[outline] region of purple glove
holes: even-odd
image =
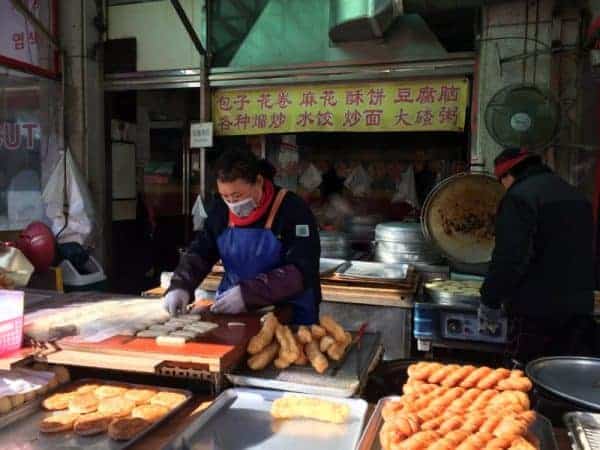
[[[211,308],[211,312],[218,314],[238,314],[246,311],[246,306],[243,299],[240,286],[238,285],[218,295],[215,299],[215,303]]]

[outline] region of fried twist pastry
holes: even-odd
[[[278,318],[271,312],[264,316],[262,326],[259,332],[250,339],[247,350],[251,355],[257,354],[271,343],[275,334],[275,332],[279,324]]]

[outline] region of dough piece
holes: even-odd
[[[308,328],[308,327],[304,325],[300,326],[297,332],[298,339],[301,344],[305,344],[311,342],[312,340],[312,336],[311,332]]]
[[[73,395],[72,393],[58,393],[50,396],[45,399],[42,404],[43,408],[47,410],[52,411],[66,410]]]
[[[5,414],[12,410],[12,403],[11,403],[9,398],[7,397],[1,397],[0,400],[0,415]]]
[[[293,362],[289,361],[289,360],[282,357],[281,356],[281,349],[280,351],[280,355],[276,360],[275,358],[274,364],[275,368],[280,369],[278,370],[283,370],[287,368],[292,365]]]
[[[500,368],[493,371],[482,379],[481,379],[477,385],[477,388],[485,390],[486,389],[494,389],[500,381],[510,376],[510,371],[504,368]]]
[[[137,405],[147,404],[153,396],[158,392],[156,390],[140,388],[129,389],[125,394],[125,398],[132,401]]]
[[[137,337],[146,338],[155,338],[161,336],[163,336],[169,332],[156,331],[154,330],[146,329],[148,330],[143,330],[138,332],[136,335]]]
[[[297,343],[299,351],[299,355],[295,362],[293,363],[296,365],[307,365],[308,363],[308,359],[305,352],[304,348],[304,344],[301,343],[299,338],[300,337],[296,336]]]
[[[121,418],[115,419],[109,424],[108,430],[108,434],[111,439],[119,441],[123,441],[130,440],[151,425],[151,423],[141,418]]]
[[[312,338],[318,340],[319,340],[324,337],[327,333],[327,331],[322,327],[319,325],[315,324],[311,326],[311,330]]]
[[[92,393],[93,393],[101,386],[97,384],[83,384],[76,389],[75,393],[81,394]]]
[[[273,360],[279,351],[279,346],[278,342],[272,342],[266,347],[258,353],[253,356],[249,358],[247,363],[249,368],[253,370],[261,370],[268,366]]]
[[[134,401],[127,399],[122,396],[118,396],[105,399],[100,402],[98,406],[98,412],[105,415],[115,418],[124,417],[129,416],[136,405]]]
[[[457,386],[461,382],[471,373],[477,368],[471,365],[466,365],[460,367],[449,374],[441,383],[442,386],[451,388]]]
[[[151,404],[165,406],[170,410],[174,409],[186,400],[186,396],[182,394],[174,392],[160,392],[154,396],[150,401]]]
[[[69,382],[71,378],[70,379],[70,374],[67,368],[63,366],[55,366],[51,368],[51,370],[56,375],[58,383],[61,384],[65,384]]]
[[[484,366],[476,369],[467,376],[460,384],[460,386],[468,389],[476,387],[479,382],[494,370],[488,367]]]
[[[217,324],[210,322],[197,322],[195,323],[191,323],[186,325],[183,329],[185,331],[192,331],[198,334],[205,334],[219,327]]]
[[[189,339],[185,337],[179,336],[174,336],[171,335],[167,336],[160,336],[156,338],[156,344],[160,346],[183,346]]]
[[[127,389],[121,386],[109,385],[101,386],[94,391],[94,395],[101,400],[112,397],[122,396],[126,393]]]
[[[80,414],[85,414],[94,412],[98,409],[99,401],[97,397],[92,393],[85,394],[75,394],[69,402],[69,411],[73,413]]]
[[[401,443],[401,447],[400,448],[409,450],[423,449],[427,448],[441,438],[440,434],[434,431],[423,431],[415,434],[410,437]]]
[[[198,335],[198,333],[194,331],[190,330],[184,330],[186,329],[182,330],[175,331],[169,334],[169,336],[174,337],[183,337],[187,339],[187,340],[191,340],[195,339]]]
[[[41,421],[40,426],[40,431],[44,433],[53,433],[72,430],[75,422],[78,418],[79,414],[72,413],[68,412],[59,412],[45,418]]]
[[[332,360],[336,361],[340,361],[345,354],[347,349],[352,341],[352,335],[348,332],[345,333],[346,337],[344,342],[337,342],[330,346],[327,350],[327,354]]]
[[[454,365],[446,365],[437,370],[430,375],[427,382],[431,384],[439,384],[453,372],[459,369],[461,367],[458,365]]]
[[[174,325],[169,326],[167,325],[153,325],[148,328],[148,331],[155,331],[160,333],[167,334],[178,329],[182,328],[182,326],[178,325],[174,326]]]
[[[269,313],[264,316],[262,326],[258,334],[250,339],[247,349],[248,353],[255,355],[257,354],[271,343],[275,334],[276,330],[279,325],[279,321],[273,313]]]
[[[279,357],[278,359],[288,362],[291,364],[298,358],[299,354],[299,350],[295,339],[289,327],[281,325],[279,325],[276,330],[275,334],[280,346]]]
[[[149,404],[136,407],[131,413],[132,417],[136,418],[141,418],[149,422],[156,422],[160,420],[169,413],[169,408],[161,405],[156,405]]]
[[[309,397],[291,396],[286,396],[274,400],[271,407],[271,416],[276,419],[287,419],[302,418],[311,419],[340,424],[347,422],[350,415],[350,409],[347,405]]]
[[[104,433],[108,430],[108,426],[113,419],[110,417],[95,411],[94,413],[86,414],[78,417],[74,424],[74,431],[77,435],[84,436],[89,436]]]
[[[345,331],[331,316],[327,315],[323,315],[320,319],[320,325],[327,330],[327,331],[336,341],[340,342],[344,342],[345,338]]]
[[[497,389],[502,391],[509,390],[528,392],[533,388],[532,382],[526,377],[515,377],[517,376],[504,379],[498,382]]]
[[[305,351],[308,358],[311,364],[316,371],[320,374],[324,373],[327,369],[329,364],[327,359],[319,349],[319,348],[315,340],[305,345]]]
[[[328,350],[330,346],[331,346],[336,342],[335,339],[330,336],[326,335],[320,341],[319,346],[319,350],[324,353]]]
[[[17,408],[25,403],[25,396],[22,394],[17,394],[15,395],[9,396],[10,401],[13,409]]]

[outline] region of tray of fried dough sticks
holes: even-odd
[[[386,447],[382,446],[380,439],[380,434],[384,421],[382,413],[386,403],[399,400],[401,396],[389,396],[380,399],[361,437],[357,450],[386,450]],[[536,420],[531,426],[528,432],[539,444],[539,448],[532,444],[532,449],[547,450],[558,450],[558,445],[555,438],[551,422],[537,413]]]
[[[190,424],[186,430],[165,446],[164,450],[214,449],[225,450],[307,450],[355,449],[360,436],[368,406],[364,400],[332,398],[324,396],[310,396],[267,390],[239,388],[225,390],[196,420]],[[301,418],[281,419],[272,417],[271,410],[274,401],[283,397],[308,397],[347,408],[347,416],[340,424]]]
[[[178,394],[181,399],[180,403],[172,406],[166,414],[159,419],[152,422],[148,421],[134,436],[127,440],[114,440],[104,431],[88,436],[77,435],[72,428],[61,432],[45,433],[40,431],[40,424],[46,418],[55,414],[65,414],[67,411],[48,411],[42,408],[43,399],[36,400],[24,408],[6,418],[0,423],[0,449],[5,450],[55,450],[75,449],[84,448],[88,450],[119,450],[127,448],[140,440],[171,417],[179,412],[192,397],[192,393],[186,390],[150,386],[108,381],[96,379],[82,379],[62,387],[51,395],[72,393],[84,386],[94,386],[98,388],[104,386],[117,386],[129,390],[138,389],[151,390],[157,393],[168,392]]]

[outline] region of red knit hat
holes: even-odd
[[[510,148],[505,150],[494,160],[494,173],[497,179],[501,179],[513,168],[525,160],[537,156],[530,152],[525,148],[518,149],[514,148]]]

